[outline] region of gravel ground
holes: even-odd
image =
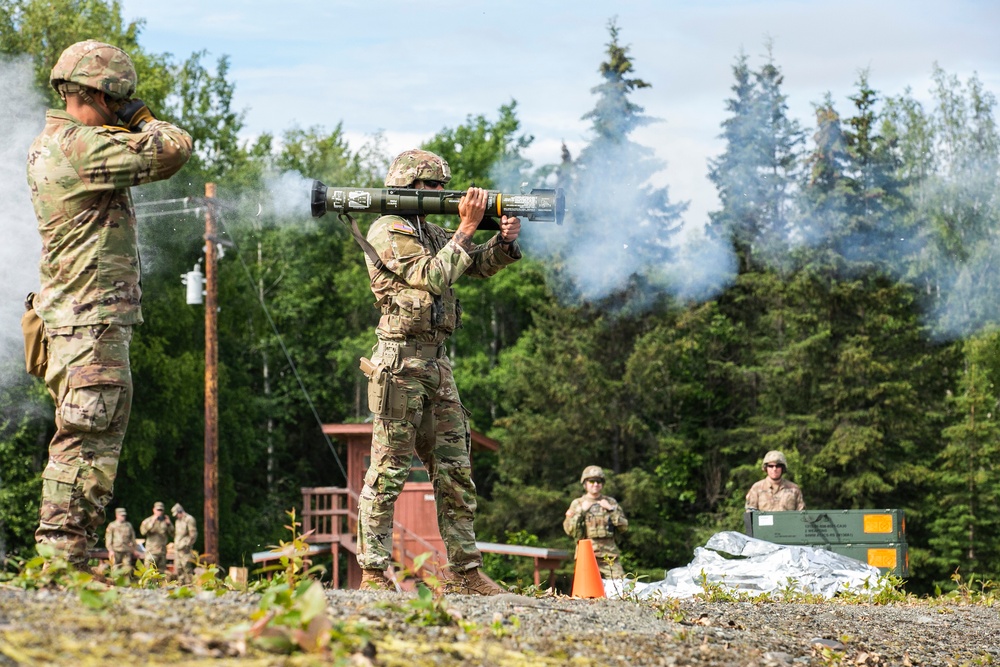
[[[721,665],[1000,665],[1000,609],[981,605],[958,606],[929,602],[882,606],[834,603],[739,603],[686,600],[654,603],[604,599],[582,600],[558,596],[539,598],[508,594],[490,598],[459,596],[423,600],[412,594],[325,590],[327,611],[341,655],[316,656],[299,653],[289,656],[268,652],[246,639],[254,613],[260,609],[260,595],[228,592],[220,596],[205,591],[191,598],[178,598],[167,590],[118,589],[116,603],[98,612],[85,605],[79,593],[55,590],[28,591],[0,586],[0,667],[11,665],[311,665],[316,664],[393,665],[685,665],[698,666]]]

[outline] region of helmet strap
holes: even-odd
[[[100,116],[104,120],[106,125],[117,125],[116,119],[112,113],[98,105],[88,88],[72,82],[64,82],[58,88],[61,98],[65,101],[68,94],[75,94],[79,97],[81,101],[97,111]]]

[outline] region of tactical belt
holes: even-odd
[[[382,357],[432,359],[445,357],[447,349],[444,344],[428,343],[423,343],[412,341],[390,341],[380,340],[377,352]]]

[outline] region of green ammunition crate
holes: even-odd
[[[891,574],[901,577],[909,577],[908,552],[906,543],[879,543],[877,544],[849,544],[815,545],[816,548],[820,548],[861,561],[878,568],[882,574]]]
[[[906,543],[904,510],[899,509],[867,510],[815,510],[768,512],[748,511],[745,516],[745,532],[752,537],[779,544],[791,545],[891,544]]]

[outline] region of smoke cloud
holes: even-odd
[[[659,296],[669,295],[683,301],[712,298],[732,282],[736,272],[736,259],[731,247],[705,235],[702,229],[684,225],[682,216],[687,204],[670,204],[666,189],[651,186],[643,171],[652,166],[654,175],[663,166],[642,158],[643,148],[632,145],[632,150],[623,150],[618,146],[588,148],[586,166],[567,189],[567,215],[563,225],[522,221],[522,239],[526,252],[556,268],[562,280],[553,282],[560,300],[597,302],[626,292],[637,278],[643,283],[642,301],[650,305]],[[644,307],[635,301],[639,295],[629,295],[631,308]]]
[[[259,214],[272,216],[279,220],[307,220],[311,219],[310,196],[314,179],[306,177],[297,172],[290,171],[279,173],[270,173],[265,176],[264,189],[257,201]]]
[[[33,64],[26,58],[11,59],[0,57],[0,88],[6,92],[0,98],[0,201],[4,202],[4,214],[0,218],[0,232],[4,241],[0,245],[0,385],[6,387],[25,380],[20,322],[25,295],[39,288],[38,265],[41,253],[41,245],[26,179],[26,157],[32,140],[43,129],[45,106],[41,97],[33,88]]]

